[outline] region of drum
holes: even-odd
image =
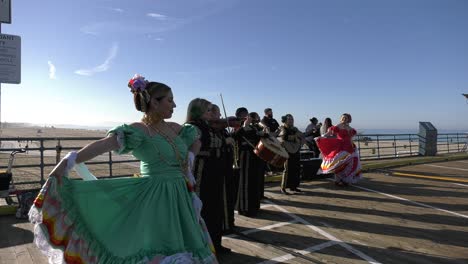
[[[273,137],[267,138],[261,138],[254,150],[254,153],[259,157],[270,164],[276,167],[283,167],[289,156],[287,152],[277,139]]]

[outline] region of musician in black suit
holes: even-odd
[[[286,114],[288,115],[283,116],[281,120],[283,124],[280,128],[279,139],[289,155],[288,159],[285,163],[281,185],[281,193],[289,195],[290,193],[285,189],[288,188],[294,192],[298,193],[302,192],[298,187],[300,183],[300,148],[305,142],[303,134],[294,126],[294,117],[290,114]]]
[[[219,162],[225,161],[225,165],[222,171],[218,172],[219,176],[224,176],[223,195],[223,202],[224,206],[223,215],[223,234],[230,234],[234,232],[235,226],[234,222],[235,220],[234,213],[237,191],[236,179],[234,177],[234,168],[233,164],[234,160],[234,147],[235,141],[231,133],[218,122],[216,121],[223,121],[220,119],[221,115],[220,108],[216,104],[212,104],[211,115],[212,113],[212,128],[216,134],[219,134],[219,137],[224,139],[225,143],[220,150],[223,157]]]
[[[279,126],[280,126],[276,119],[273,118],[273,112],[271,108],[267,108],[264,110],[264,114],[265,114],[261,121],[261,125],[262,125],[265,127],[267,127],[270,133],[274,133],[274,137],[275,136],[279,135],[277,134]]]
[[[270,133],[272,137],[277,137],[279,132],[279,126],[280,126],[276,119],[273,118],[273,112],[271,108],[266,108],[264,111],[264,116],[261,121],[260,125],[268,129],[265,130]],[[265,170],[270,176],[273,172],[272,169],[267,162],[265,166]],[[263,196],[264,192],[263,184],[261,190],[262,199],[267,198]],[[264,183],[264,178],[263,181]]]
[[[227,156],[224,152],[228,149],[226,145],[227,143],[224,134],[210,126],[210,122],[213,118],[212,109],[212,103],[206,99],[198,98],[194,98],[190,103],[187,110],[187,123],[194,125],[198,130],[201,143],[201,147],[198,154],[195,158],[194,167],[194,176],[196,180],[195,190],[203,204],[201,215],[204,219],[211,238],[217,253],[230,253],[231,249],[222,246],[223,220],[223,214],[225,209],[223,197],[224,183],[227,163],[228,165]]]
[[[245,119],[242,126],[236,131],[235,136],[239,149],[238,161],[239,167],[239,184],[237,206],[238,213],[242,215],[252,217],[256,216],[260,208],[260,200],[261,196],[260,189],[260,178],[264,176],[265,170],[265,162],[254,153],[254,149],[261,137],[265,135],[258,123],[259,123],[260,119],[257,113],[252,113],[249,115],[245,108],[240,108],[241,110],[236,111],[236,115],[238,118]]]

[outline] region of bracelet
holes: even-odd
[[[77,153],[76,151],[72,151],[70,152],[63,158],[67,160],[67,165],[66,170],[67,172],[71,170],[75,165],[75,162],[77,157]]]

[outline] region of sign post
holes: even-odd
[[[0,0],[0,23],[6,23],[11,24],[11,0]]]
[[[6,23],[11,24],[11,0],[0,0],[0,37],[1,35],[1,25],[2,23]],[[0,69],[0,136],[1,134],[2,125],[1,118],[1,83],[4,82],[2,77],[2,73]],[[3,61],[3,57],[0,53],[0,65],[3,64],[2,59]],[[0,46],[0,50],[3,50],[1,44]],[[20,81],[16,82],[13,83],[19,83]],[[0,44],[2,43],[0,38]],[[17,51],[20,52],[20,49]],[[20,79],[20,74],[19,77]]]

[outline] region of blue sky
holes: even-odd
[[[353,126],[362,129],[418,129],[418,121],[430,121],[439,129],[468,129],[468,103],[461,94],[468,92],[468,0],[381,0],[292,0],[154,0],[122,1],[118,0],[46,1],[14,0],[12,4],[12,24],[2,24],[2,33],[22,36],[22,84],[2,84],[2,121],[50,124],[107,125],[139,120],[142,114],[133,109],[132,97],[126,85],[134,73],[140,73],[148,79],[163,82],[172,87],[177,105],[173,121],[184,122],[188,101],[200,96],[220,105],[219,93],[223,94],[228,115],[232,115],[237,107],[243,106],[262,115],[264,107],[272,107],[276,118],[287,113],[294,114],[297,127],[305,127],[313,115],[321,120],[330,116],[335,124],[342,112],[353,114]]]

